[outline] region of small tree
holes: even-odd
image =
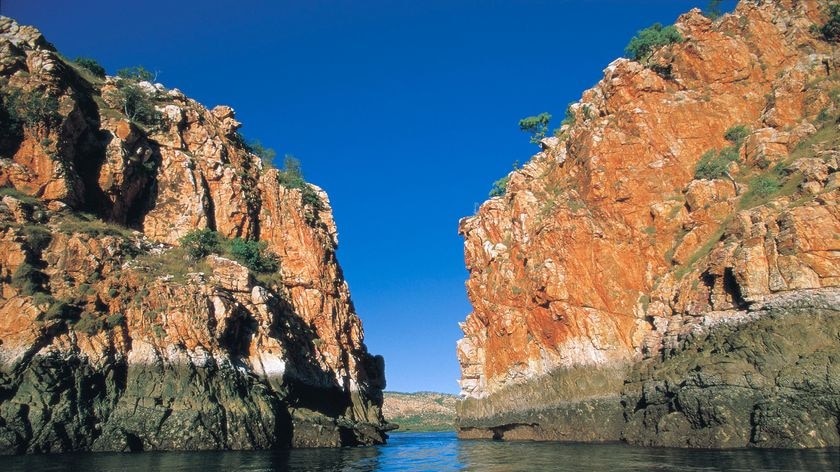
[[[98,62],[93,59],[84,57],[77,57],[74,61],[77,65],[89,71],[95,76],[100,78],[104,78],[106,74],[105,70]]]
[[[519,121],[519,126],[520,130],[531,134],[530,142],[539,145],[540,141],[545,137],[551,117],[550,113],[544,112],[537,115],[524,118]]]
[[[276,156],[276,152],[271,148],[265,148],[258,139],[249,143],[248,146],[249,150],[260,158],[263,164],[264,168],[274,168],[273,162]]]
[[[194,260],[201,259],[211,254],[221,252],[221,240],[219,234],[215,231],[208,229],[198,229],[188,233],[179,240],[180,244],[187,252],[190,258]]]
[[[654,23],[653,25],[643,30],[638,31],[637,35],[633,37],[628,45],[625,49],[625,52],[631,60],[640,61],[645,61],[658,49],[665,45],[682,42],[684,40],[676,27],[672,25],[664,27],[659,23]]]
[[[702,13],[708,18],[714,20],[720,17],[722,13],[720,6],[723,0],[710,0],[707,5],[706,10]]]
[[[509,182],[510,176],[506,176],[494,182],[491,190],[488,195],[491,198],[502,196],[505,194]]]

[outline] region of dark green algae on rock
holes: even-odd
[[[635,368],[628,378],[621,398],[627,423],[621,437],[632,444],[677,447],[721,447],[816,448],[840,445],[840,305],[825,306],[770,308],[759,317],[740,325],[724,325],[686,341],[684,348],[668,354],[660,361],[647,361]]]
[[[34,358],[27,368],[16,375],[7,373],[0,378],[0,454],[82,451],[214,450],[266,449],[296,447],[331,447],[383,443],[385,438],[381,424],[342,419],[355,400],[342,390],[309,386],[299,381],[289,380],[279,389],[230,365],[182,366],[128,366],[121,360],[97,369],[76,356],[47,355]]]
[[[497,392],[485,398],[462,400],[458,406],[458,437],[515,440],[549,440],[599,442],[621,441],[641,446],[709,448],[823,448],[840,446],[840,291],[832,289],[799,292],[770,301],[754,311],[745,311],[736,319],[688,335],[680,344],[654,358],[621,368],[564,369]]]

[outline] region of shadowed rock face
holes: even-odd
[[[232,108],[218,106],[211,111],[177,91],[140,81],[137,86],[157,110],[158,118],[141,126],[129,120],[115,96],[116,78],[98,78],[61,58],[37,30],[0,17],[0,91],[7,107],[11,96],[54,98],[55,113],[37,112],[0,135],[0,302],[0,452],[12,453],[87,450],[226,449],[369,444],[384,442],[381,409],[385,362],[367,353],[361,325],[336,258],[337,233],[326,194],[312,185],[318,203],[278,183],[278,170],[268,169],[242,144]],[[217,255],[191,262],[177,246],[181,236],[200,228],[211,228],[228,238],[260,239],[281,260],[278,273],[256,274],[238,262]]]
[[[635,444],[704,447],[817,447],[838,444],[838,389],[831,381],[812,382],[782,366],[800,353],[807,372],[835,372],[840,346],[835,324],[840,278],[840,221],[838,217],[838,127],[840,83],[836,45],[823,40],[813,26],[826,22],[828,1],[741,1],[734,13],[712,22],[696,10],[682,16],[675,24],[685,40],[656,51],[646,64],[620,59],[609,65],[602,80],[573,105],[574,120],[542,143],[542,151],[511,176],[505,195],[486,201],[475,215],[460,221],[470,277],[466,286],[474,311],[466,319],[457,349],[462,371],[459,422],[462,436],[583,440],[626,440]],[[821,320],[799,342],[776,346],[777,337],[795,333],[806,320]],[[723,172],[711,176],[697,171],[698,164],[728,153]],[[726,140],[727,131],[740,124],[749,130],[745,138]],[[806,342],[810,338],[823,340],[818,356]]]

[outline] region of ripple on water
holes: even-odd
[[[380,447],[278,451],[183,452],[128,454],[97,453],[0,457],[0,470],[5,472],[40,471],[66,471],[70,470],[116,472],[155,471],[201,472],[224,471],[325,471],[348,472],[390,471],[463,471],[501,472],[546,470],[561,471],[824,471],[837,472],[840,468],[840,450],[730,450],[722,451],[638,448],[620,444],[578,444],[486,441],[482,440],[459,441],[453,433],[393,433],[388,444]]]

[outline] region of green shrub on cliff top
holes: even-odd
[[[105,69],[95,60],[90,58],[82,57],[77,57],[73,62],[79,66],[89,71],[95,76],[100,78],[104,78],[106,74]]]
[[[317,193],[305,180],[301,168],[300,160],[291,155],[286,155],[284,159],[284,168],[279,171],[277,179],[279,184],[287,188],[298,189],[301,191],[303,205],[311,207],[316,212],[323,210],[323,203]]]
[[[625,49],[625,52],[630,60],[642,61],[647,59],[658,49],[665,45],[682,42],[683,38],[675,26],[671,25],[664,28],[660,23],[654,23],[653,25],[645,29],[638,31],[637,35],[633,37]]]

